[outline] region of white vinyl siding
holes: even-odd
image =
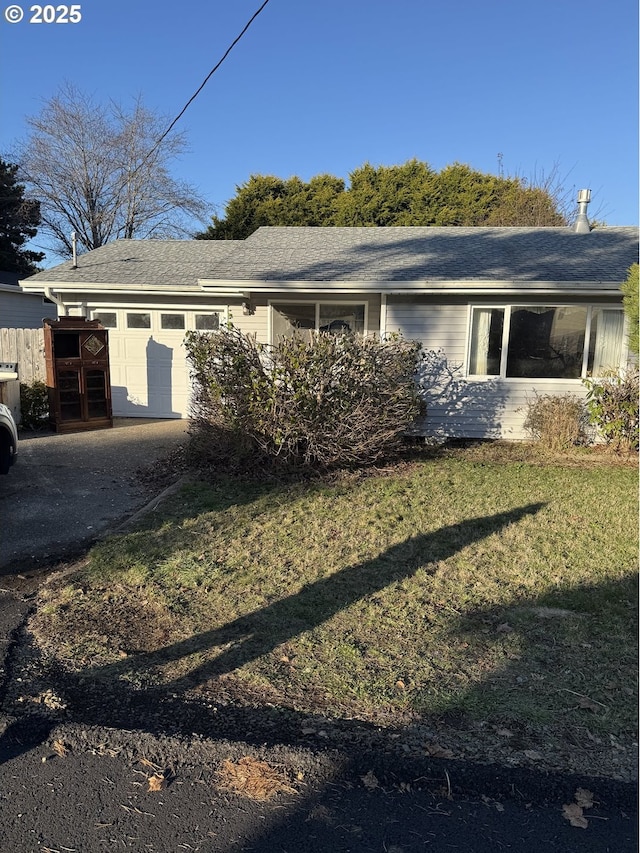
[[[401,332],[405,338],[421,341],[423,350],[430,354],[419,368],[418,379],[424,383],[427,417],[415,425],[416,434],[440,437],[525,439],[530,437],[523,429],[527,403],[538,393],[557,395],[569,393],[585,398],[586,390],[580,379],[543,378],[539,379],[509,378],[503,375],[467,376],[467,368],[473,355],[470,338],[472,307],[460,300],[458,304],[441,305],[426,300],[418,301],[409,297],[389,297],[386,309],[386,332]],[[600,324],[600,351],[607,360],[623,359],[625,352],[612,338],[620,332],[614,317],[607,314],[608,309],[621,318],[620,310],[612,306],[595,306],[593,312],[594,316],[601,312],[603,320]],[[481,311],[494,308],[504,311],[506,306],[478,305]],[[592,343],[590,360],[596,347]]]

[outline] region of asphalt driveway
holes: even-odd
[[[114,419],[114,428],[70,434],[37,433],[24,435],[20,439],[18,460],[7,476],[0,477],[0,575],[15,574],[75,556],[101,535],[113,528],[151,500],[156,492],[139,478],[139,469],[161,463],[173,449],[185,440],[189,422],[184,420]]]

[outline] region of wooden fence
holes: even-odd
[[[30,384],[36,381],[45,381],[46,374],[45,367],[44,334],[43,329],[0,328],[0,362],[18,363],[18,379],[23,384]]]
[[[21,422],[20,401],[20,384],[29,385],[36,381],[44,382],[46,378],[44,340],[44,334],[43,329],[19,328],[0,328],[0,362],[9,363],[17,363],[18,380],[4,382],[0,383],[0,401],[9,406],[17,423]]]

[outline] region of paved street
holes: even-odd
[[[55,851],[94,853],[127,849],[155,853],[251,851],[255,853],[417,853],[421,851],[464,851],[480,853],[510,850],[520,853],[570,853],[574,851],[630,853],[636,849],[636,820],[632,810],[601,802],[586,811],[588,826],[573,827],[563,816],[563,796],[544,804],[527,799],[526,791],[514,790],[512,797],[491,797],[491,785],[483,798],[448,792],[457,780],[432,766],[428,776],[412,779],[392,774],[385,781],[380,770],[355,770],[339,756],[279,748],[259,750],[238,742],[186,742],[70,726],[56,729],[48,743],[24,752],[24,744],[2,742],[0,754],[0,825],[4,839],[2,849],[16,853]],[[225,759],[235,762],[250,755],[287,774],[289,790],[264,803],[229,790],[217,775]],[[168,787],[150,792],[149,777],[171,768]]]

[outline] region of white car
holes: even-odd
[[[16,460],[18,449],[18,437],[16,425],[10,409],[4,404],[0,403],[0,475],[7,474],[11,466]]]

